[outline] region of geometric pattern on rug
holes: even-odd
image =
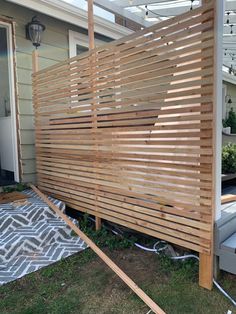
[[[58,261],[82,250],[84,250],[87,246],[84,241],[77,236],[72,236],[70,227],[48,207],[48,205],[42,201],[34,191],[27,190],[23,192],[29,196],[26,203],[16,207],[14,203],[0,204],[0,285],[2,285],[22,277],[41,268]],[[50,197],[50,199],[60,210],[65,211],[65,203]],[[70,219],[76,223],[76,220]]]

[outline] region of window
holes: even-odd
[[[87,35],[69,30],[69,54],[70,58],[80,54],[87,51],[89,48],[89,39]],[[95,46],[98,46],[104,44],[105,42],[95,39]]]

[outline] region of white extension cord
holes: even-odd
[[[164,241],[160,240],[153,245],[153,248],[149,248],[141,245],[138,243],[134,243],[135,246],[145,251],[152,252],[158,254],[166,249],[168,245],[168,243]],[[214,278],[213,281],[214,284],[221,293],[236,307],[236,302],[219,284]],[[189,254],[189,255],[178,256],[174,256],[170,257],[170,259],[175,260],[183,260],[191,258],[197,259],[199,262],[199,258],[198,256],[193,254]],[[110,230],[116,235],[120,235],[117,231],[113,230]],[[93,218],[89,217],[90,220],[94,222],[96,221]],[[150,310],[147,314],[151,313],[152,311]],[[161,245],[158,249],[158,244],[159,246],[161,243]],[[229,312],[226,314],[230,314],[230,310]]]
[[[236,307],[236,301],[223,289],[215,279],[213,279],[213,282],[214,284],[223,295],[230,300],[232,304]],[[190,255],[177,256],[169,257],[173,260],[182,260],[192,258],[197,259],[199,262],[199,258],[198,256],[193,254],[188,254]],[[153,249],[155,249],[155,254],[160,254],[161,251],[167,247],[167,242],[165,247],[160,247],[160,249],[157,248],[159,244],[162,244],[166,242],[164,241],[158,241],[154,244]],[[143,248],[144,250],[144,247]]]

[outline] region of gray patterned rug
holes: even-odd
[[[86,248],[86,244],[78,236],[72,236],[71,230],[62,219],[57,216],[37,195],[33,190],[27,190],[23,192],[30,196],[23,205],[12,203],[4,204],[0,204],[0,285],[4,284],[17,279],[25,275],[38,270],[43,267],[65,258]],[[49,199],[64,212],[66,205],[62,202],[52,198]]]

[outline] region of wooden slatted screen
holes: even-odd
[[[36,122],[36,143],[38,182],[40,189],[57,197],[76,209],[202,253],[210,256],[212,244],[213,191],[212,181],[213,147],[213,89],[214,9],[212,3],[153,26],[131,35],[50,67],[33,75],[34,99]]]

